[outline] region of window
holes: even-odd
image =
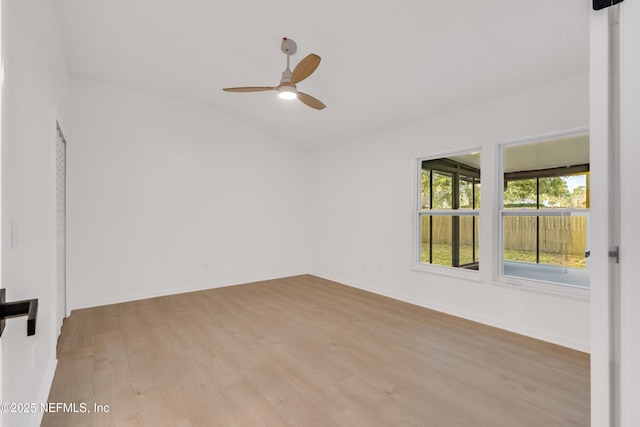
[[[501,275],[505,276],[584,288],[589,288],[588,258],[589,184],[589,135],[577,134],[539,141],[506,145],[502,147],[502,179],[503,189],[500,208],[501,234]]]
[[[433,265],[471,270],[479,270],[479,219],[480,197],[480,152],[473,152],[440,158],[419,160],[419,188],[417,216],[418,231],[417,258],[418,265]]]

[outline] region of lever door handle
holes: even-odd
[[[7,303],[5,299],[5,289],[0,289],[0,337],[5,327],[6,319],[21,316],[27,316],[27,336],[35,335],[38,304],[38,299],[25,300]]]

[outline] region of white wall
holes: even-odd
[[[310,234],[310,268],[312,273],[375,292],[582,350],[589,351],[589,300],[554,295],[495,285],[493,279],[493,266],[497,263],[494,246],[496,233],[493,206],[488,202],[494,199],[496,183],[492,171],[496,170],[497,144],[513,139],[586,126],[589,122],[589,79],[585,74],[435,117],[350,142],[317,150],[312,153],[312,216]],[[413,255],[414,164],[417,158],[477,147],[482,147],[483,201],[480,233],[482,254],[480,282],[411,270]]]
[[[3,366],[3,402],[37,402],[46,401],[55,369],[56,322],[55,265],[55,160],[56,118],[65,126],[66,95],[68,90],[67,74],[55,17],[50,1],[44,0],[16,1],[2,0],[2,30],[4,65],[4,99],[2,124],[2,285],[6,288],[9,301],[39,298],[36,336],[26,337],[26,317],[10,319],[2,336]],[[3,414],[3,426],[39,426],[41,413],[20,414]],[[12,247],[12,222],[14,238]]]
[[[68,290],[71,309],[297,274],[307,273],[308,153],[280,142],[264,133],[206,106],[81,79],[72,78],[71,107],[73,123],[65,135],[68,141]]]

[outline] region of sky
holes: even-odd
[[[586,175],[573,175],[575,176],[564,177],[562,178],[566,181],[569,192],[573,192],[574,188],[578,187],[579,186],[585,186],[586,188]]]

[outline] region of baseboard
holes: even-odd
[[[166,296],[199,291],[243,284],[284,278],[306,274],[309,274],[305,271],[298,271],[275,275],[253,276],[242,277],[232,280],[209,283],[193,286],[157,290],[121,296],[70,303],[68,309],[69,315],[72,310],[88,308],[121,303]]]
[[[551,334],[547,332],[524,327],[497,319],[472,313],[453,307],[437,304],[411,296],[391,292],[360,283],[349,281],[327,275],[315,273],[308,273],[314,276],[329,280],[348,286],[419,306],[472,321],[480,323],[529,337],[587,353],[591,352],[589,343]]]

